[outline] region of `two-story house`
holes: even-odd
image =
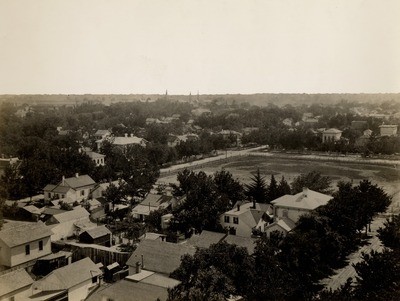
[[[61,181],[57,185],[49,184],[44,188],[44,197],[45,201],[48,201],[56,199],[63,199],[68,198],[73,202],[77,201],[79,202],[89,197],[89,194],[94,187],[95,187],[96,183],[89,175],[80,175],[77,173],[74,177],[66,178],[63,176]]]
[[[248,202],[243,204],[238,203],[233,209],[224,213],[220,217],[220,222],[223,228],[229,229],[229,234],[245,237],[251,237],[253,228],[255,228],[260,220],[264,214],[268,214],[272,207],[268,204],[265,204],[252,202]]]
[[[322,141],[323,143],[334,142],[339,141],[341,137],[342,133],[343,132],[335,128],[331,128],[322,132]]]
[[[285,195],[271,202],[273,205],[273,210],[274,222],[268,225],[265,225],[264,229],[259,229],[263,232],[266,232],[268,236],[275,230],[280,231],[285,235],[293,229],[300,216],[310,212],[321,206],[326,205],[332,198],[332,196],[323,194],[303,187],[303,191],[294,195]]]
[[[0,231],[0,265],[10,268],[16,267],[22,265],[28,266],[33,265],[36,260],[51,253],[51,243],[50,238],[53,232],[46,225],[41,222],[35,223],[18,223]]]
[[[379,125],[380,131],[380,136],[393,136],[397,135],[397,131],[398,127],[397,125],[390,125],[384,124],[380,126]]]

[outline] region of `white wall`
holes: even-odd
[[[47,237],[42,239],[33,241],[29,243],[30,247],[30,254],[26,256],[25,247],[27,244],[17,246],[12,248],[11,251],[11,266],[14,266],[42,257],[51,253],[51,244],[50,237]],[[42,240],[43,242],[43,250],[39,251],[39,241]]]
[[[300,216],[309,212],[310,212],[310,210],[302,209],[297,209],[286,207],[282,207],[276,206],[275,209],[275,220],[278,218],[283,218],[284,216],[283,212],[286,210],[288,211],[287,217],[291,219],[292,221],[296,222],[299,220]]]
[[[93,284],[91,279],[88,280],[73,287],[68,290],[68,299],[71,300],[77,300],[77,301],[81,300],[85,300],[88,295],[89,291],[90,288],[97,285],[99,280],[97,280],[97,282]]]
[[[9,247],[1,240],[0,241],[0,265],[9,266],[7,267],[11,266],[11,251]]]

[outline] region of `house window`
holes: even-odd
[[[56,199],[59,199],[59,194],[56,194]]]
[[[51,193],[48,193],[48,198],[51,198]]]
[[[65,198],[65,195],[63,193],[62,198]]]
[[[25,251],[26,255],[29,255],[30,253],[30,245],[26,245],[25,247]]]
[[[288,210],[283,210],[282,215],[282,216],[287,218],[288,216]]]
[[[233,223],[235,224],[239,224],[239,220],[238,217],[233,217]]]
[[[81,192],[82,197],[83,196],[85,195],[85,191],[83,189]]]
[[[43,249],[43,241],[41,241],[43,240],[39,241],[39,251],[42,251]]]
[[[230,223],[230,217],[228,216],[224,216],[224,222],[226,223]]]
[[[97,278],[99,277],[95,276],[93,277],[92,278],[92,283],[97,283]]]

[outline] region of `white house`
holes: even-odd
[[[384,125],[379,126],[380,130],[380,136],[395,136],[397,134],[397,130],[398,126],[396,125],[388,125],[382,124]]]
[[[342,133],[343,132],[339,130],[334,128],[332,128],[325,130],[322,134],[322,142],[326,143],[327,142],[334,142],[340,140]]]
[[[164,209],[175,206],[177,201],[175,197],[166,195],[161,195],[153,194],[149,193],[143,201],[132,209],[132,213],[133,217],[143,220],[148,216],[149,216],[150,212],[155,211],[159,209]]]
[[[34,263],[36,259],[47,255],[51,253],[51,245],[50,236],[52,235],[52,231],[41,222],[35,223],[23,223],[14,225],[0,231],[0,265],[8,267],[14,267],[31,262]]]
[[[104,166],[105,164],[105,155],[92,151],[84,151],[87,156],[94,162],[97,167],[100,166]]]
[[[84,199],[88,198],[90,192],[96,184],[94,180],[90,176],[86,175],[80,175],[77,173],[74,177],[66,178],[63,176],[61,181],[57,185],[49,184],[44,188],[44,199],[47,201],[55,199],[61,199],[68,198],[73,202],[77,201],[79,202]]]
[[[51,241],[56,241],[61,239],[65,239],[72,236],[77,235],[89,229],[95,228],[96,224],[91,222],[89,218],[90,213],[86,209],[82,207],[76,207],[75,209],[54,215],[47,220],[46,223],[51,229],[53,233],[51,237]]]
[[[300,216],[310,212],[321,206],[326,205],[332,198],[332,196],[323,194],[304,187],[303,191],[294,195],[285,195],[271,202],[273,205],[273,210],[274,222],[264,226],[264,229],[259,229],[263,232],[266,232],[269,236],[273,231],[278,230],[286,234],[294,228],[297,221],[299,220]]]
[[[19,269],[0,275],[0,300],[16,300],[14,301],[22,300],[26,300],[29,298],[31,291],[31,285],[34,281],[27,272],[23,269]]]
[[[251,237],[253,228],[255,228],[264,214],[268,214],[272,207],[268,204],[256,203],[249,202],[242,204],[238,203],[233,209],[224,213],[220,217],[220,222],[223,227],[229,229],[230,234],[245,237]]]
[[[122,137],[113,137],[111,140],[111,142],[114,147],[118,147],[124,150],[130,145],[138,145],[142,147],[146,147],[148,143],[148,141],[143,138],[137,137],[132,134],[129,137],[128,134],[124,134],[126,135]]]
[[[55,270],[43,278],[33,283],[32,288],[32,294],[30,298],[32,300],[85,300],[91,291],[92,291],[99,285],[100,277],[102,273],[96,264],[89,258],[85,258],[71,264]]]

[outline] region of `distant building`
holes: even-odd
[[[380,130],[380,136],[396,136],[397,134],[397,130],[398,126],[396,125],[388,125],[382,124],[384,125],[379,126]]]
[[[361,131],[367,129],[367,121],[364,121],[356,120],[351,122],[351,128],[355,130],[359,130]]]
[[[52,235],[52,231],[41,222],[36,223],[22,223],[0,231],[0,265],[11,268],[14,267],[32,262],[32,265],[39,258],[47,255],[51,253],[51,247],[50,236]]]
[[[97,153],[93,151],[84,151],[87,156],[94,162],[97,167],[100,166],[104,166],[105,164],[105,155],[98,153]]]
[[[341,137],[342,133],[343,132],[335,128],[331,128],[326,130],[322,133],[322,141],[323,143],[334,142],[339,141]]]
[[[131,145],[138,145],[142,147],[146,147],[148,143],[148,141],[143,138],[137,137],[132,134],[129,137],[128,134],[124,134],[126,135],[122,137],[113,137],[111,140],[111,142],[114,147],[118,147],[122,149],[122,150],[126,150],[127,147]]]

